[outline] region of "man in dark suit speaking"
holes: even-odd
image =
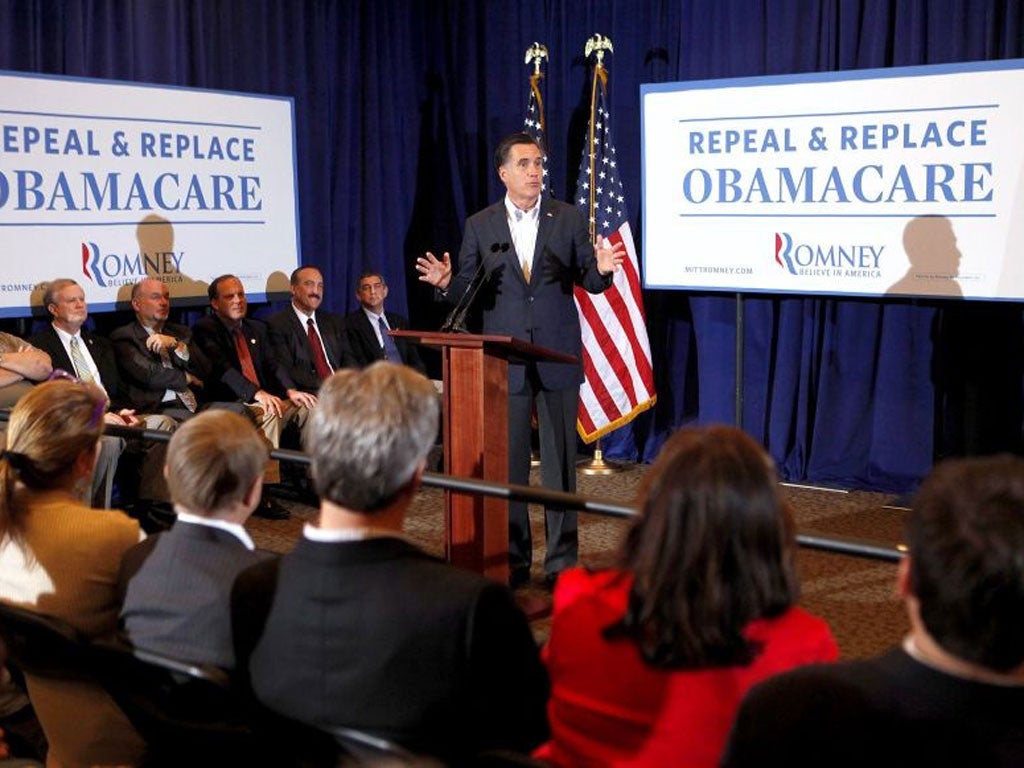
[[[416,261],[421,280],[435,286],[450,303],[460,300],[481,268],[486,277],[475,300],[482,315],[482,333],[509,335],[580,359],[582,342],[578,315],[573,296],[574,284],[594,294],[607,289],[626,252],[621,245],[613,249],[607,241],[592,245],[586,221],[574,206],[541,196],[543,152],[531,136],[519,132],[499,142],[494,159],[497,172],[507,191],[505,198],[467,219],[455,276],[447,252],[440,261],[429,252]],[[579,387],[583,380],[581,364],[545,363],[509,364],[509,481],[514,484],[528,485],[531,407],[537,400],[543,485],[549,489],[576,492],[576,427]],[[549,584],[564,569],[576,563],[578,546],[576,512],[550,508],[546,510],[547,549],[544,568]],[[509,551],[510,583],[516,587],[528,581],[532,554],[529,519],[525,502],[509,503]]]

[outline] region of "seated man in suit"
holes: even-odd
[[[1021,766],[1024,760],[1024,457],[1004,456],[949,461],[936,467],[917,493],[907,524],[908,553],[900,564],[896,587],[906,606],[911,630],[900,646],[877,658],[795,670],[754,687],[741,707],[723,765],[730,766]]]
[[[88,317],[88,307],[82,287],[73,279],[59,278],[48,283],[44,289],[43,302],[52,319],[51,324],[32,337],[30,342],[49,355],[54,368],[63,370],[82,381],[96,384],[108,394],[109,406],[103,420],[108,424],[171,431],[177,424],[172,418],[161,414],[138,415],[127,400],[127,392],[119,373],[112,344],[106,339],[90,332],[83,327]],[[135,492],[122,495],[122,503],[129,501],[131,496],[153,499],[164,498],[167,490],[159,476],[162,470],[164,452],[162,444],[140,441],[138,446],[143,455],[142,463],[130,468],[136,471],[142,466],[141,478],[133,478],[125,484]],[[92,506],[110,508],[115,470],[125,446],[125,439],[110,435],[103,435],[93,480]]]
[[[215,278],[208,287],[208,294],[213,315],[202,318],[194,325],[195,342],[212,365],[206,392],[209,399],[240,402],[251,405],[259,427],[274,448],[280,447],[282,432],[287,425],[294,424],[300,431],[308,418],[309,410],[316,402],[315,396],[301,390],[292,380],[285,366],[275,359],[271,348],[266,323],[246,317],[248,306],[243,284],[235,275],[226,274]]]
[[[111,335],[118,367],[125,384],[128,404],[138,412],[163,414],[183,422],[198,409],[198,396],[203,387],[203,378],[208,372],[208,364],[192,342],[191,333],[186,326],[168,321],[170,310],[170,295],[166,284],[154,278],[143,278],[132,287],[131,300],[136,320],[115,330]]]
[[[307,524],[295,549],[278,561],[257,565],[239,576],[232,602],[240,664],[252,649],[249,667],[254,694],[266,705],[285,716],[308,723],[351,727],[393,740],[414,751],[437,756],[455,765],[468,763],[474,753],[486,749],[529,750],[546,736],[547,679],[527,623],[506,586],[431,558],[402,537],[403,518],[416,493],[437,426],[439,410],[434,388],[425,377],[405,366],[380,361],[362,370],[341,369],[323,384],[305,436],[314,484],[322,501],[317,524]]]
[[[206,396],[211,400],[233,401],[244,406],[273,448],[281,448],[282,438],[288,428],[293,430],[289,438],[297,444],[311,407],[316,405],[316,396],[302,390],[293,381],[286,366],[275,355],[270,343],[267,325],[261,321],[246,317],[248,306],[243,284],[235,275],[225,274],[214,279],[208,287],[208,294],[213,315],[200,319],[194,326],[194,341],[211,366],[206,387]],[[271,519],[285,519],[291,514],[265,495],[255,515]]]
[[[268,450],[266,444],[249,419],[224,410],[209,410],[184,423],[173,435],[167,451],[166,472],[177,519],[171,529],[149,538],[124,555],[119,580],[125,594],[121,616],[124,629],[132,645],[194,663],[209,664],[229,669],[235,666],[229,611],[230,592],[236,576],[244,569],[272,555],[257,551],[243,526],[259,502]]]
[[[421,372],[425,372],[425,367],[418,352],[416,344],[405,339],[391,337],[387,331],[409,328],[407,319],[397,314],[385,311],[384,302],[388,294],[388,288],[383,276],[378,271],[368,270],[362,273],[357,283],[356,296],[362,307],[345,317],[345,328],[347,340],[347,356],[344,362],[346,366],[363,367],[378,360],[387,360],[408,365]]]
[[[290,284],[292,297],[290,306],[272,315],[267,321],[271,344],[278,363],[286,368],[296,388],[315,397],[322,381],[342,365],[344,338],[342,318],[320,309],[324,288],[323,276],[317,267],[307,265],[298,268],[291,273]]]

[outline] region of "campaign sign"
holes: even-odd
[[[641,86],[644,211],[644,280],[647,287],[727,291],[1024,300],[1024,175],[1024,59],[947,65],[649,85]]]
[[[26,315],[41,299],[41,284],[58,277],[75,278],[83,287],[92,310],[110,309],[129,300],[132,285],[145,276],[165,281],[173,298],[188,303],[205,302],[207,284],[216,275],[236,273],[251,296],[259,301],[268,290],[277,290],[300,259],[292,99],[108,81],[0,73],[0,316]]]

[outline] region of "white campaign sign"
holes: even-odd
[[[954,297],[1011,300],[1024,298],[1024,60],[641,86],[644,226],[644,280],[647,287],[747,292]]]
[[[300,262],[292,99],[104,81],[0,73],[0,316],[26,315],[41,299],[40,283],[59,277],[71,277],[83,285],[92,310],[110,309],[128,299],[131,285],[145,275],[165,281],[173,298],[205,298],[206,284],[215,276],[230,272],[239,276],[252,298],[260,299]]]

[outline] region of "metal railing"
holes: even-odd
[[[512,485],[471,478],[458,477],[427,471],[423,476],[423,485],[457,493],[490,496],[511,500],[575,510],[580,512],[619,518],[630,518],[637,514],[636,508],[613,500],[592,498],[531,486]],[[825,536],[798,533],[796,537],[799,546],[814,550],[888,562],[898,562],[904,555],[902,548],[882,545],[872,542],[843,536]],[[132,439],[146,439],[167,442],[170,438],[170,432],[106,425],[105,433]],[[308,465],[309,457],[301,451],[278,449],[271,451],[271,457],[278,460]],[[8,411],[0,409],[0,422],[7,421]]]

